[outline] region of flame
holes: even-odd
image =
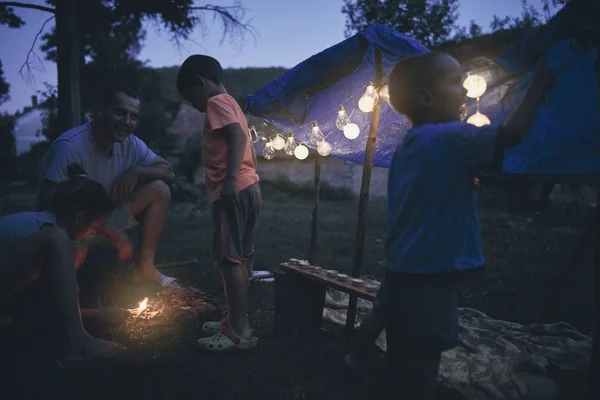
[[[143,312],[147,307],[148,299],[147,297],[143,299],[139,304],[138,310],[141,312]]]

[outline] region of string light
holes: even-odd
[[[374,108],[378,101],[378,96],[375,90],[375,88],[372,82],[369,82],[366,88],[365,92],[358,102],[358,106],[361,111],[367,113],[372,112]]]
[[[294,155],[295,150],[298,145],[291,131],[290,131],[284,147],[284,152],[289,155]]]
[[[300,160],[304,160],[308,157],[309,153],[308,147],[295,139],[291,131],[287,133],[287,138],[282,134],[276,133],[274,138],[268,139],[265,133],[261,131],[257,131],[255,127],[251,127],[250,132],[253,143],[263,140],[267,142],[263,151],[263,155],[266,160],[274,159],[276,150],[282,150],[289,155],[293,155]],[[336,122],[337,128],[343,131],[345,137],[351,140],[356,139],[360,134],[360,129],[358,125],[350,122],[350,116],[348,116],[343,105],[356,96],[354,93],[340,105]],[[322,156],[329,156],[332,151],[331,143],[325,141],[326,137],[320,129],[317,122],[313,120],[309,141],[317,148],[317,152]],[[371,112],[378,101],[380,96],[376,90],[372,82],[358,90],[366,89],[358,103],[360,111]],[[379,89],[382,98],[387,99],[387,85]],[[263,124],[268,127],[269,126],[264,119]],[[308,123],[299,127],[301,129],[308,125]]]
[[[479,75],[475,74],[470,74],[463,83],[463,87],[467,90],[466,96],[472,98],[476,99],[476,113],[471,116],[467,119],[467,123],[474,125],[478,127],[492,124],[488,117],[481,113],[480,112],[479,107],[480,97],[484,94],[487,89],[487,84],[484,78]]]
[[[348,123],[344,128],[344,136],[348,139],[352,140],[357,138],[360,134],[360,130],[359,126],[353,123]]]
[[[487,88],[487,84],[485,79],[479,75],[475,74],[468,76],[463,83],[463,87],[467,90],[466,96],[475,99],[479,99],[485,92]]]
[[[307,147],[302,144],[300,144],[295,148],[294,153],[294,154],[299,160],[303,160],[307,158],[309,153],[309,151]]]
[[[317,122],[315,120],[312,124],[312,129],[310,139],[310,141],[313,145],[318,146],[323,140],[324,142],[324,136],[319,127]]]
[[[269,160],[273,159],[275,156],[275,151],[272,144],[271,140],[269,140],[266,144],[264,149],[263,151],[263,155],[264,159]]]
[[[284,147],[286,143],[285,141],[280,135],[276,134],[272,141],[272,145],[275,150],[282,150]]]
[[[478,111],[477,112],[467,119],[467,123],[474,125],[478,127],[479,127],[492,124],[488,117]]]
[[[317,150],[320,155],[325,157],[330,155],[332,150],[332,148],[331,144],[324,140],[318,145]]]
[[[346,125],[348,125],[349,121],[350,121],[348,115],[347,115],[343,105],[340,105],[338,111],[338,115],[336,121],[336,126],[338,129],[343,131]]]

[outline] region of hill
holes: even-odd
[[[224,84],[228,91],[238,102],[243,108],[245,100],[247,94],[256,92],[269,82],[278,77],[287,70],[281,67],[269,67],[267,68],[251,68],[229,69],[224,69]],[[175,101],[184,101],[177,92],[175,84],[178,67],[157,68],[161,76],[161,80],[160,84],[162,88],[161,92],[170,100]]]

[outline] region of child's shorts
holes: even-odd
[[[232,265],[236,265],[241,263],[250,258],[254,252],[254,241],[258,225],[261,203],[261,193],[259,184],[256,183],[239,192],[239,200],[236,206],[230,209],[224,206],[221,200],[216,200],[212,205],[213,245],[213,261],[215,266]]]
[[[373,309],[377,317],[385,321],[387,340],[402,341],[408,345],[443,351],[455,347],[459,341],[458,333],[459,329],[458,320],[458,293],[456,280],[448,277],[402,274],[386,268],[385,277],[374,302]],[[389,335],[398,336],[393,338]]]

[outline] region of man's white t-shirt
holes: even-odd
[[[109,193],[114,183],[125,171],[134,166],[150,166],[157,160],[157,155],[141,140],[131,133],[123,143],[113,143],[112,154],[108,156],[98,149],[92,135],[91,123],[89,122],[67,131],[54,140],[47,152],[43,166],[41,178],[57,183],[68,179],[67,167],[71,164],[78,164],[84,169],[89,178],[100,182]],[[107,224],[121,230],[130,228],[136,224],[130,214],[128,203],[120,202]]]

